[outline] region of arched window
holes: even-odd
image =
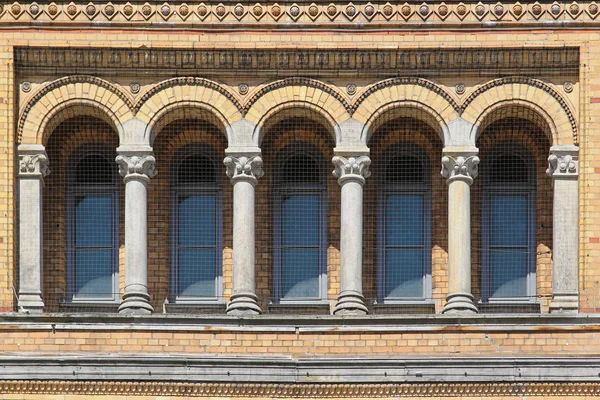
[[[71,158],[69,173],[67,179],[67,220],[68,224],[67,235],[67,266],[68,300],[75,302],[118,302],[118,208],[119,177],[115,160],[116,154],[106,146],[93,144],[80,147]]]
[[[292,301],[320,301],[326,297],[326,196],[325,171],[323,164],[323,157],[316,147],[306,144],[289,145],[278,153],[277,171],[275,175],[274,196],[275,211],[274,216],[274,282],[275,300],[281,302]]]
[[[222,295],[222,234],[221,225],[222,221],[221,190],[217,165],[213,154],[202,146],[190,145],[185,147],[176,154],[172,167],[171,184],[172,219],[171,224],[171,285],[172,301],[181,303],[188,302],[197,302],[218,301]]]
[[[378,219],[378,298],[380,302],[395,302],[425,300],[431,298],[431,244],[430,209],[431,199],[430,170],[425,153],[422,148],[414,144],[400,144],[388,149],[378,164],[381,165],[379,182]]]
[[[495,146],[483,174],[484,191],[483,195],[482,252],[482,300],[492,302],[522,302],[535,300],[536,224],[535,202],[536,198],[535,172],[532,156],[521,145],[506,143]]]

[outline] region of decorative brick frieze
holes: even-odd
[[[160,1],[126,3],[122,5],[99,1],[41,4],[37,2],[15,2],[6,8],[0,4],[0,25],[22,24],[49,25],[87,25],[91,22],[103,24],[103,28],[128,26],[141,27],[157,27],[161,22],[183,27],[237,27],[247,25],[258,25],[266,27],[305,28],[307,24],[317,26],[351,26],[366,24],[373,26],[416,26],[420,28],[457,27],[476,27],[492,22],[512,26],[553,26],[558,24],[573,23],[598,26],[599,7],[594,1],[573,2],[568,5],[547,2],[530,4],[497,2],[485,3],[473,1],[451,4],[441,1],[426,2],[374,4],[366,1],[350,2],[289,3],[282,5],[275,2],[266,2],[250,4],[211,1],[199,4],[171,3]]]

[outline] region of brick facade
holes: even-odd
[[[399,6],[393,5],[395,22],[409,24],[391,27],[381,4],[372,26],[360,31],[339,3],[333,18],[320,3],[318,17],[312,18],[309,4],[303,5],[298,27],[290,13],[276,21],[270,4],[262,18],[244,5],[243,17],[236,17],[235,6],[225,5],[226,15],[220,20],[217,3],[210,5],[210,30],[200,25],[200,4],[193,4],[194,14],[185,21],[173,5],[168,16],[160,16],[157,2],[147,20],[139,3],[133,20],[127,23],[124,4],[119,3],[113,25],[92,26],[90,20],[107,17],[104,5],[91,17],[80,3],[73,19],[66,7],[54,21],[46,4],[34,30],[20,23],[36,24],[29,7],[18,11],[6,2],[0,14],[0,97],[0,310],[0,363],[11,357],[94,355],[107,360],[115,355],[136,357],[151,355],[164,361],[177,356],[193,359],[234,357],[276,361],[333,358],[364,360],[450,360],[463,358],[501,361],[525,358],[548,360],[556,358],[584,361],[600,354],[597,342],[600,264],[599,202],[600,88],[595,81],[600,64],[597,54],[600,44],[592,4],[579,4],[581,10],[561,5],[560,19],[592,27],[584,29],[542,25],[552,14],[551,4],[544,4],[544,17],[538,17],[531,2],[523,19],[506,5],[495,21],[504,29],[480,28],[474,2],[465,20],[458,17],[458,4],[448,5],[453,13],[445,26],[436,4],[428,15],[419,17],[414,4],[407,19]],[[297,310],[297,315],[242,317],[161,314],[170,295],[169,212],[169,173],[174,152],[191,142],[209,147],[217,156],[222,179],[222,241],[223,301],[227,303],[233,291],[233,187],[220,161],[236,139],[231,127],[243,120],[258,128],[244,136],[244,146],[261,148],[265,174],[256,185],[256,292],[261,309],[266,312],[272,299],[272,185],[277,151],[292,142],[313,144],[320,150],[327,173],[327,303],[333,310],[340,290],[340,187],[329,171],[336,148],[364,143],[370,150],[372,174],[364,185],[363,292],[370,309],[376,297],[376,251],[378,178],[382,167],[378,163],[388,147],[402,141],[421,145],[430,163],[432,243],[431,257],[433,314],[352,317],[310,316],[311,308]],[[530,151],[535,161],[536,199],[536,297],[541,306],[541,315],[486,315],[465,318],[440,315],[448,294],[448,187],[439,172],[447,125],[459,117],[479,127],[480,174],[471,188],[472,292],[477,302],[480,298],[481,199],[485,162],[498,142],[518,143]],[[148,183],[148,290],[156,315],[139,317],[81,311],[66,315],[58,306],[66,291],[65,179],[70,155],[82,144],[101,143],[113,149],[132,142],[125,123],[135,118],[147,129],[138,135],[152,144],[158,175]],[[84,375],[39,377],[34,374],[18,378],[0,373],[0,398],[146,398],[197,397],[232,398],[343,398],[531,398],[593,398],[600,393],[596,369],[584,378],[566,369],[563,376],[521,378],[517,372],[501,381],[466,377],[372,382],[343,375],[316,382],[254,382],[249,378],[227,378],[228,371],[215,370],[215,381],[183,376],[161,380],[129,378],[101,379]],[[579,145],[578,263],[579,315],[557,316],[548,313],[553,291],[552,251],[553,243],[552,179],[545,174],[551,145]],[[19,234],[17,180],[19,166],[16,149],[19,144],[44,144],[52,172],[44,179],[43,294],[47,312],[41,316],[20,314],[16,301],[19,284]],[[287,49],[288,58],[307,51],[315,64],[318,54],[366,51],[372,54],[370,66],[304,68],[273,55],[280,68],[254,71],[260,61],[254,57],[250,67],[179,69],[174,66],[138,66],[131,60],[112,61],[107,50],[139,48],[164,51],[192,51],[200,64],[205,50],[252,52]],[[423,51],[474,49],[534,49],[524,59],[493,67],[435,68],[427,66],[377,68],[377,54],[396,49]],[[542,63],[527,67],[536,50],[576,48],[578,65],[553,70]],[[99,50],[98,66],[52,58],[52,48]],[[125,291],[124,184],[120,184],[119,291]],[[337,129],[350,119],[367,128],[345,142]],[[22,60],[14,55],[27,48],[38,48],[47,58]],[[436,23],[425,30],[410,25],[434,17]],[[359,18],[368,20],[366,4],[361,4]],[[496,18],[487,5],[484,18]],[[150,24],[169,20],[172,26]]]

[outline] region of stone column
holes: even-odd
[[[257,155],[229,155],[223,160],[227,170],[227,174],[233,185],[233,281],[232,294],[227,309],[227,313],[233,315],[253,315],[260,314],[261,310],[258,304],[255,286],[255,186],[259,178],[263,176],[262,161],[261,157]]]
[[[579,308],[578,271],[578,147],[573,145],[556,145],[551,147],[551,153],[548,159],[549,166],[546,173],[553,178],[553,248],[552,252],[553,266],[552,297],[550,308],[550,313],[577,313]]]
[[[44,146],[40,145],[27,145],[21,144],[18,149],[19,165],[19,180],[18,184],[19,196],[19,281],[18,308],[20,312],[40,313],[44,311],[44,303],[42,298],[43,282],[43,195],[44,177],[49,174],[48,161]]]
[[[334,314],[349,315],[363,315],[368,313],[362,291],[362,250],[363,244],[362,240],[363,220],[363,187],[366,178],[370,176],[369,168],[371,161],[368,156],[348,157],[335,156],[332,161],[335,167],[334,174],[338,179],[338,183],[341,187],[341,221],[340,256],[341,260],[340,281],[340,291],[337,304],[334,310]]]
[[[442,175],[446,178],[449,189],[448,197],[448,293],[443,313],[460,314],[478,313],[471,291],[471,230],[470,187],[478,173],[479,158],[477,157],[478,149],[458,154],[446,152],[442,159]]]
[[[149,314],[154,311],[149,302],[150,298],[147,287],[148,273],[147,226],[147,184],[150,178],[156,176],[155,165],[155,159],[150,152],[120,152],[116,159],[120,174],[124,178],[125,188],[125,288],[122,301],[119,307],[119,313],[142,314]]]

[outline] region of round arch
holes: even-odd
[[[148,126],[144,134],[146,139],[151,143],[156,135],[164,125],[176,119],[185,118],[206,118],[227,133],[231,124],[241,119],[241,105],[234,95],[221,85],[215,82],[202,78],[174,78],[162,82],[154,86],[145,93],[135,105],[136,117]]]
[[[462,118],[474,124],[473,130],[471,134],[473,140],[476,140],[482,128],[480,124],[484,124],[494,119],[494,115],[498,115],[498,110],[516,110],[520,107],[532,110],[538,115],[537,120],[543,120],[546,127],[545,131],[552,145],[557,144],[578,144],[578,130],[575,115],[565,99],[549,85],[536,79],[524,77],[513,77],[494,80],[478,88],[469,95],[462,106]]]
[[[295,101],[283,103],[277,105],[270,109],[256,122],[252,138],[252,142],[258,146],[262,143],[266,131],[268,134],[269,129],[286,118],[300,117],[304,116],[324,126],[336,144],[339,143],[340,135],[338,123],[331,114],[325,110],[310,103]]]
[[[98,78],[85,76],[72,76],[53,81],[39,89],[27,102],[23,108],[20,116],[17,132],[17,144],[45,144],[53,129],[66,119],[79,115],[90,115],[102,119],[115,129],[121,139],[123,135],[123,122],[133,117],[130,98],[122,92],[114,85],[104,80]]]
[[[360,140],[366,143],[374,130],[372,125],[378,123],[378,119],[396,109],[418,109],[425,117],[425,121],[433,127],[435,131],[441,134],[441,138],[445,143],[448,135],[447,123],[457,118],[458,105],[451,95],[446,92],[443,88],[432,82],[421,78],[393,78],[376,83],[365,90],[359,97],[354,106],[353,118],[365,125]]]

